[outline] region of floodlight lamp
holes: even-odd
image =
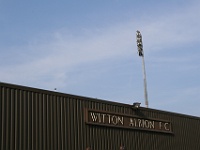
[[[141,103],[137,102],[136,102],[134,103],[133,104],[134,109],[135,108],[139,108]]]

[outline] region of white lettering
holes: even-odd
[[[107,114],[102,114],[102,119],[104,124],[105,122],[105,115]]]
[[[149,123],[150,125],[150,129],[155,129],[154,121],[150,121]]]
[[[111,119],[113,124],[116,125],[118,124],[118,121],[117,116],[114,115],[114,117],[113,115]]]
[[[164,126],[165,130],[169,131],[170,129],[166,127],[169,126],[169,123],[165,123]]]
[[[90,118],[91,116],[90,121],[97,124],[111,125],[111,126],[113,125],[121,127],[123,126],[131,128],[136,128],[136,129],[140,128],[143,130],[156,130],[162,132],[167,132],[171,131],[171,124],[168,122],[163,121],[159,121],[151,119],[141,118],[125,116],[114,114],[110,114],[98,112],[90,112],[89,116]]]
[[[101,122],[101,115],[102,114],[98,113],[98,118],[100,124]]]
[[[121,123],[122,126],[124,123],[124,121],[122,120],[124,120],[122,116],[121,119],[118,115],[118,122]]]
[[[133,119],[131,117],[130,120],[129,126],[134,126]]]
[[[137,121],[138,120],[134,119],[135,125],[136,128],[137,126]]]
[[[91,113],[92,121],[95,122],[97,121],[97,117],[95,113]]]
[[[111,122],[111,118],[110,120],[111,116],[112,115],[107,114],[108,116],[108,122],[110,125]]]
[[[149,121],[147,120],[144,121],[145,125],[144,123],[145,128],[149,128]]]
[[[138,119],[138,126],[141,127],[142,127],[142,120]]]
[[[159,122],[159,129],[162,129],[162,122]]]

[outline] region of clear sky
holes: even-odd
[[[142,103],[141,105],[145,107],[144,100],[142,68],[142,59],[137,55],[136,36],[136,30],[140,30],[143,37],[144,52],[146,67],[148,96],[150,108],[198,116],[200,115],[200,4],[199,0],[133,0],[61,0],[57,1],[47,0],[34,0],[30,1],[24,0],[0,0],[0,81],[10,83],[50,90],[57,88],[58,92],[66,93],[112,101],[129,104],[137,101]]]

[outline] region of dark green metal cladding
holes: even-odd
[[[144,108],[133,109],[131,105],[100,100],[84,97],[43,90],[21,86],[3,83],[0,83],[0,149],[3,150],[84,150],[88,147],[90,147],[94,150],[119,150],[122,145],[128,150],[198,150],[200,149],[200,118],[191,116]],[[86,109],[131,116],[136,116],[140,118],[153,118],[159,120],[166,120],[171,123],[173,133],[167,133],[150,131],[124,128],[118,128],[110,126],[97,125],[93,124],[87,124],[86,121],[85,111]]]

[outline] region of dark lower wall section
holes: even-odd
[[[0,149],[3,150],[85,150],[88,145],[94,150],[119,150],[120,145],[125,146],[126,150],[195,150],[200,150],[200,118],[143,108],[140,108],[136,111],[129,105],[99,100],[77,96],[53,92],[26,87],[0,83]],[[152,118],[166,120],[171,122],[173,130],[173,134],[164,133],[131,129],[117,128],[106,126],[102,126],[86,124],[85,119],[85,109],[89,109],[107,112],[111,112],[128,115],[132,115],[145,118]]]

